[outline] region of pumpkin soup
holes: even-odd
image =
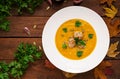
[[[97,37],[96,39],[96,34],[94,30],[91,25],[87,22],[81,19],[73,19],[69,20],[63,23],[58,29],[56,33],[55,40],[56,46],[60,53],[65,57],[70,59],[77,60],[82,59],[90,55],[94,49],[96,45]]]

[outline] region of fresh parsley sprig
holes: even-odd
[[[11,1],[7,0],[2,0],[0,3],[0,29],[4,30],[5,31],[9,31],[9,27],[7,26],[9,26],[9,22],[6,18],[6,17],[12,15],[10,14],[11,4],[12,4]]]
[[[7,19],[7,17],[11,15],[11,12],[10,12],[14,7],[15,10],[15,12],[16,10],[19,15],[23,14],[23,11],[26,11],[30,13],[34,13],[35,8],[40,5],[43,1],[44,0],[1,0],[0,3],[0,29],[5,31],[9,31],[10,27],[9,26],[10,23]]]
[[[9,69],[8,65],[4,62],[0,62],[0,79],[9,79],[9,74],[8,73]]]
[[[15,60],[8,64],[7,64],[4,62],[0,62],[0,79],[9,79],[10,76],[12,76],[12,77],[20,79],[21,75],[22,76],[29,65],[29,63],[33,62],[37,59],[41,58],[42,54],[42,51],[39,51],[37,47],[31,44],[26,44],[23,43],[19,44],[19,45],[16,52],[15,53]]]

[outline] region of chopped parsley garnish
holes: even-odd
[[[85,46],[86,44],[87,43],[83,40],[78,39],[80,38],[74,38],[76,45],[80,45]]]
[[[79,38],[74,38],[76,45],[78,44],[79,40]]]
[[[80,57],[82,56],[83,52],[84,51],[77,51],[77,56]]]
[[[40,59],[42,55],[42,51],[39,51],[37,47],[31,44],[26,43],[28,44],[21,43],[20,44],[17,49],[17,52],[16,50],[14,57],[15,55],[15,60],[9,63],[8,64],[4,62],[0,62],[0,79],[10,79],[12,76],[12,79],[22,79],[20,77],[24,74],[25,70],[29,67],[29,63],[31,63],[38,59]]]
[[[79,45],[85,46],[86,44],[87,43],[83,40],[81,40],[78,42],[78,46]]]
[[[68,48],[67,47],[67,46],[64,42],[62,45],[63,50],[64,49]]]
[[[67,28],[64,28],[62,29],[64,33],[67,33],[68,29],[67,31]]]
[[[93,38],[93,34],[88,34],[88,36],[91,40]]]
[[[82,25],[83,24],[79,21],[76,21],[75,24],[76,27],[78,27]]]

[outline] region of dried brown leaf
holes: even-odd
[[[114,52],[118,49],[117,48],[119,41],[116,42],[110,45],[110,47],[107,54],[108,57],[113,57],[113,58],[117,56],[120,52]]]
[[[105,75],[101,69],[97,68],[95,68],[94,75],[95,75],[95,79],[107,79],[106,75]]]
[[[102,69],[100,70],[104,70],[106,67],[111,67],[113,65],[111,63],[107,61],[102,61],[104,62],[101,62],[99,66],[96,68]]]
[[[118,12],[118,10],[119,9],[115,8],[116,7],[112,5],[109,7],[103,7],[103,8],[105,11],[105,15],[110,18],[113,19]]]
[[[49,60],[46,59],[45,62],[45,67],[49,69],[54,70],[56,67],[52,64],[51,64]]]
[[[105,75],[110,75],[114,74],[114,70],[111,68],[109,67],[104,70]]]
[[[71,78],[75,76],[76,75],[78,74],[76,73],[72,73],[64,72],[63,70],[63,74],[64,74],[66,78]]]
[[[120,34],[120,29],[118,27],[120,24],[120,19],[110,20],[112,19],[106,18],[105,17],[105,21],[108,27],[110,35],[110,37],[117,36],[118,34],[119,32]]]
[[[109,7],[111,5],[112,5],[113,2],[117,0],[100,0],[100,4],[102,4],[107,3]]]
[[[106,67],[111,67],[113,65],[111,63],[107,61],[104,61],[100,63],[100,65],[95,68],[94,73],[95,79],[99,79],[97,78],[102,79],[107,79],[106,75],[105,75],[104,71]]]

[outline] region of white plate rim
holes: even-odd
[[[43,28],[42,39],[42,43],[45,54],[52,64],[56,66],[58,68],[66,72],[75,73],[81,73],[86,72],[94,68],[98,65],[99,65],[106,55],[108,50],[110,40],[109,33],[107,26],[102,18],[94,11],[88,8],[81,6],[68,6],[70,7],[66,7],[58,11],[51,16],[45,25],[44,30]],[[91,24],[95,30],[96,32],[97,39],[97,43],[95,48],[92,54],[91,54],[87,57],[81,60],[71,60],[67,58],[66,58],[60,54],[56,47],[55,42],[55,35],[57,30],[62,23],[70,19],[74,19],[75,18],[79,18],[85,20]],[[98,52],[100,53],[97,53]]]

